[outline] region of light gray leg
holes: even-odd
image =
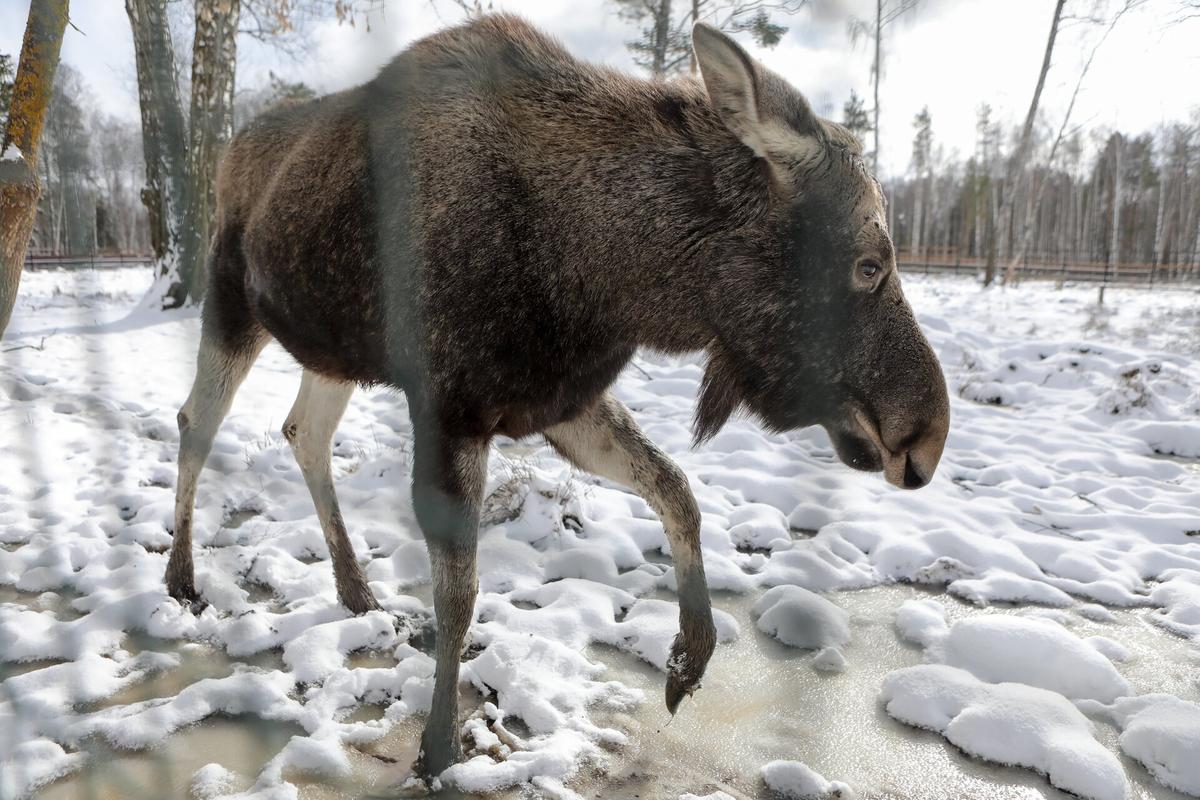
[[[197,374],[189,396],[177,416],[180,435],[173,542],[165,577],[169,595],[183,602],[194,602],[199,599],[195,591],[191,541],[194,505],[199,474],[206,460],[220,425],[231,405],[235,394],[267,340],[266,336],[256,336],[235,351],[223,346],[206,332],[202,335],[197,361]]]
[[[430,779],[460,760],[461,747],[458,717],[458,675],[463,643],[474,615],[474,605],[477,593],[476,543],[488,449],[488,440],[455,438],[441,433],[436,422],[414,412],[414,467],[413,488],[414,506],[431,558],[437,628],[435,684],[431,710],[423,735],[417,771]]]
[[[305,369],[297,398],[283,426],[283,434],[291,446],[312,497],[331,557],[339,600],[347,609],[356,614],[381,608],[372,594],[353,552],[336,497],[331,468],[331,442],[337,426],[354,391],[354,384],[327,379]]]
[[[554,448],[579,468],[626,485],[641,495],[661,518],[671,548],[677,576],[680,616],[680,633],[673,642],[668,667],[666,705],[673,715],[683,697],[695,691],[715,647],[715,631],[700,548],[700,513],[684,473],[642,433],[626,408],[607,393],[598,404],[577,418],[545,430],[545,436]]]

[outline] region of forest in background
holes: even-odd
[[[1022,150],[1022,127],[1002,125],[995,110],[985,103],[979,105],[975,151],[965,154],[938,143],[936,122],[926,109],[913,120],[911,158],[904,174],[883,177],[893,237],[904,260],[913,263],[983,261],[990,281],[1011,259],[1051,265],[1084,262],[1107,265],[1117,276],[1123,265],[1153,266],[1163,280],[1200,274],[1200,110],[1148,132],[1059,125],[1061,113],[1036,109]],[[156,196],[147,186],[143,128],[94,105],[84,76],[64,63],[57,72],[37,168],[43,186],[30,251],[33,255],[146,254],[156,250],[151,222]],[[762,48],[775,45],[805,3],[718,2],[711,0],[615,0],[614,11],[631,26],[634,37],[627,43],[636,63],[652,75],[667,78],[689,72],[690,22],[699,15],[735,32],[747,32]],[[869,161],[878,148],[879,60],[887,25],[913,9],[915,0],[880,0],[875,19],[851,20],[848,44],[864,36],[877,53],[872,69],[875,98],[849,96],[838,113],[825,97],[816,110],[848,127],[862,139]],[[268,85],[233,91],[227,128],[232,131],[274,102],[316,96],[312,88],[272,75]],[[257,36],[285,48],[295,46],[300,26],[271,24],[272,2],[244,4]],[[171,34],[176,50],[188,51],[189,20],[176,3]],[[0,109],[6,108],[15,66],[12,56],[0,54]],[[184,110],[190,103],[189,70],[176,63],[174,71]],[[453,2],[469,14],[487,10],[481,3]],[[316,1],[306,8],[316,18],[322,4]],[[266,23],[254,16],[268,8]],[[1140,3],[1126,0],[1125,10]]]
[[[1200,265],[1200,109],[1188,121],[1171,123],[1151,132],[1122,132],[1103,127],[1076,131],[1065,137],[1052,161],[1045,154],[1049,141],[1035,141],[1033,166],[1015,182],[1006,177],[1005,163],[1015,146],[1016,133],[993,121],[993,111],[986,103],[979,107],[976,150],[964,159],[937,146],[934,124],[926,109],[914,119],[913,151],[908,174],[885,182],[889,199],[889,221],[896,246],[911,263],[981,259],[998,270],[1014,252],[1023,233],[1024,213],[1013,214],[1006,225],[1000,211],[1008,194],[1019,212],[1029,211],[1029,243],[1022,261],[1052,266],[1084,262],[1107,265],[1115,278],[1124,264],[1156,268],[1161,279],[1194,278]]]

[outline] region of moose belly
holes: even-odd
[[[389,382],[384,312],[366,280],[331,280],[322,274],[321,264],[281,272],[275,271],[265,274],[251,266],[247,273],[247,298],[255,316],[275,339],[305,368],[331,378],[369,384]]]
[[[464,436],[502,435],[517,439],[544,431],[548,427],[572,419],[597,402],[633,354],[631,347],[614,346],[592,351],[579,358],[559,360],[543,352],[487,352],[489,363],[477,362],[474,369],[456,370],[439,393],[440,417],[449,431]],[[459,353],[464,363],[472,360],[469,352]]]

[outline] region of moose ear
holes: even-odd
[[[759,86],[756,65],[747,52],[730,37],[712,26],[699,22],[693,26],[692,40],[697,62],[714,109],[724,124],[759,156],[766,157],[767,153],[759,133],[761,127],[758,104]]]
[[[775,164],[802,162],[820,150],[820,124],[801,94],[779,76],[761,66],[731,37],[708,24],[698,23],[693,28],[693,46],[706,88],[715,111],[725,126],[757,155]]]

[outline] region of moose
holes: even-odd
[[[865,169],[860,143],[847,130],[814,114],[803,95],[715,28],[697,23],[692,37],[702,79],[646,80],[576,60],[559,43],[515,16],[489,14],[419,40],[359,88],[268,111],[234,137],[221,164],[195,383],[178,416],[180,439],[174,537],[165,577],[172,598],[196,602],[190,533],[198,476],[237,388],[271,336],[304,367],[300,390],[283,428],[311,494],[330,553],[339,601],[354,614],[378,608],[348,538],[331,475],[331,439],[356,385],[385,385],[405,392],[413,430],[412,503],[431,558],[436,628],[434,695],[415,769],[434,777],[461,757],[457,691],[460,657],[477,595],[476,542],[490,440],[539,434],[571,464],[636,490],[660,517],[677,570],[680,632],[671,646],[665,696],[669,712],[696,689],[715,647],[715,634],[699,541],[700,514],[685,474],[641,432],[630,413],[608,390],[639,347],[672,354],[704,351],[706,362],[694,417],[697,445],[715,435],[735,411],[751,415],[773,432],[823,425],[842,463],[911,490],[925,485],[935,472],[949,428],[949,403],[941,369],[902,292],[880,184]]]

